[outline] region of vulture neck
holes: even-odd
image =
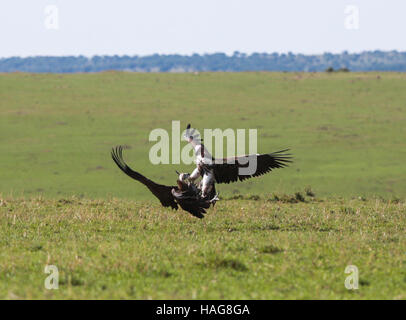
[[[195,153],[196,159],[196,163],[198,164],[203,162],[204,164],[208,164],[212,163],[213,158],[209,151],[207,149],[202,143],[198,143],[193,145]]]

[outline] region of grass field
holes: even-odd
[[[0,210],[0,219],[2,250],[0,254],[0,266],[2,273],[0,292],[3,298],[78,298],[229,299],[279,299],[283,298],[300,299],[346,299],[361,298],[406,299],[406,282],[405,203],[386,202],[381,200],[320,201],[307,198],[307,202],[291,203],[268,201],[264,199],[224,201],[203,220],[194,219],[184,212],[174,213],[155,204],[118,200],[83,200],[73,199],[47,200],[38,198],[30,200],[6,199]],[[44,289],[45,264],[56,265],[59,271],[60,281],[58,290]],[[343,284],[347,276],[344,272],[347,265],[356,265],[359,270],[359,290],[347,290]]]
[[[245,73],[143,74],[107,72],[98,74],[0,74],[0,282],[0,298],[211,298],[251,298],[406,299],[406,141],[406,73]],[[124,157],[131,166],[160,183],[173,184],[176,177],[174,169],[190,172],[193,167],[184,165],[152,165],[147,156],[153,143],[148,141],[150,130],[157,128],[171,129],[171,120],[180,120],[183,127],[190,121],[195,128],[258,128],[258,152],[263,153],[290,147],[295,158],[293,166],[251,181],[218,187],[222,199],[203,221],[184,213],[162,208],[147,190],[121,173],[109,156],[111,146],[127,144]],[[45,290],[45,264],[57,265],[60,273],[59,290]],[[344,287],[346,265],[357,265],[360,274],[359,289],[352,291]],[[305,194],[310,186],[316,197]]]
[[[253,181],[220,187],[222,195],[230,196],[236,188],[251,194],[279,192],[292,193],[309,185],[320,195],[405,197],[406,189],[406,73],[339,73],[335,74],[253,73],[147,74],[108,72],[97,74],[52,75],[46,74],[0,74],[0,192],[6,195],[23,196],[35,196],[40,194],[47,198],[67,196],[82,196],[88,198],[104,198],[108,196],[130,199],[150,199],[148,192],[136,185],[119,171],[111,160],[109,153],[112,146],[123,143],[131,147],[124,155],[130,164],[147,175],[167,184],[174,184],[174,169],[182,169],[189,173],[193,167],[174,165],[153,166],[148,159],[149,149],[156,143],[148,141],[150,130],[157,128],[171,129],[171,120],[180,120],[182,128],[190,121],[195,128],[258,128],[258,153],[264,153],[290,147],[296,159],[292,167]]]

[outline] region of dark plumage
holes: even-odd
[[[239,156],[230,158],[220,159],[215,159],[210,155],[209,151],[205,148],[199,135],[194,135],[195,131],[189,124],[187,128],[184,136],[189,143],[191,143],[195,152],[197,166],[191,174],[186,173],[178,174],[177,186],[169,186],[158,184],[139,173],[133,170],[124,162],[122,154],[123,147],[119,146],[113,149],[111,154],[113,159],[119,168],[127,175],[145,185],[159,200],[163,206],[172,208],[177,210],[179,205],[184,210],[199,218],[203,218],[206,211],[209,207],[219,200],[215,185],[217,183],[228,183],[242,181],[265,174],[277,168],[281,168],[285,167],[292,162],[292,158],[290,154],[286,153],[289,149],[279,151],[267,154],[259,154]],[[199,188],[194,182],[201,177]],[[252,166],[256,163],[256,167]]]
[[[137,172],[132,170],[124,161],[122,155],[123,146],[119,146],[114,149],[113,147],[111,154],[114,161],[121,170],[126,174],[132,178],[144,184],[160,201],[163,206],[167,207],[171,207],[176,210],[178,207],[177,203],[175,202],[173,197],[171,191],[176,186],[169,186],[158,184],[149,179]]]
[[[207,208],[209,208],[211,203],[206,199],[201,199],[198,194],[199,190],[192,184],[189,185],[183,182],[178,180],[178,186],[169,186],[158,184],[139,173],[133,170],[124,162],[122,154],[123,146],[118,146],[113,148],[111,154],[114,161],[121,170],[127,175],[145,185],[159,200],[164,207],[170,207],[176,210],[178,209],[178,205],[184,210],[199,218],[203,218]]]
[[[283,150],[268,154],[264,154],[248,155],[222,159],[213,159],[213,164],[207,165],[207,167],[213,170],[216,183],[227,183],[241,181],[254,177],[260,176],[269,172],[277,168],[281,168],[285,167],[292,162],[292,158],[290,154],[284,153],[290,149]],[[248,168],[249,162],[256,159],[257,163],[257,167],[255,172],[251,175],[241,175],[239,171],[242,168]]]
[[[199,191],[194,184],[188,184],[181,181],[177,179],[178,188],[172,190],[172,194],[183,210],[190,212],[193,215],[199,218],[203,218],[206,211],[205,209],[209,208],[211,204],[208,199],[204,199],[200,197]]]

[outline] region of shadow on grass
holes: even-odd
[[[211,259],[206,262],[203,263],[199,263],[200,266],[205,268],[220,269],[231,269],[237,271],[244,272],[249,270],[244,263],[236,259],[228,258],[221,258],[218,257]]]
[[[260,252],[266,254],[275,254],[283,252],[283,249],[281,249],[277,247],[272,245],[267,245],[269,246],[266,246],[260,249]]]

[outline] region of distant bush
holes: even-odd
[[[342,212],[340,213],[347,214],[352,214],[350,215],[356,214],[356,212],[353,208],[349,207],[341,207],[340,211]]]
[[[296,192],[295,194],[295,198],[299,201],[297,202],[305,202],[305,198],[304,197],[300,192]]]
[[[245,195],[237,194],[239,195],[234,195],[223,199],[228,200],[252,200],[257,201],[261,199],[262,198],[258,195]]]
[[[404,202],[403,201],[403,200],[395,196],[394,195],[390,201],[391,202],[396,204]]]
[[[315,197],[315,194],[312,190],[310,186],[309,186],[305,188],[305,192],[307,196],[311,197]]]
[[[329,73],[336,72],[350,72],[350,70],[348,68],[344,67],[340,68],[336,70],[332,67],[327,67],[329,68],[325,69],[325,72]]]
[[[284,249],[281,249],[277,247],[272,245],[268,245],[268,246],[263,247],[261,250],[262,253],[273,254],[279,253],[284,251],[282,250]]]
[[[267,201],[276,202],[291,203],[306,202],[304,196],[299,192],[297,192],[293,195],[287,195],[285,194],[281,195],[273,194],[273,196]]]

